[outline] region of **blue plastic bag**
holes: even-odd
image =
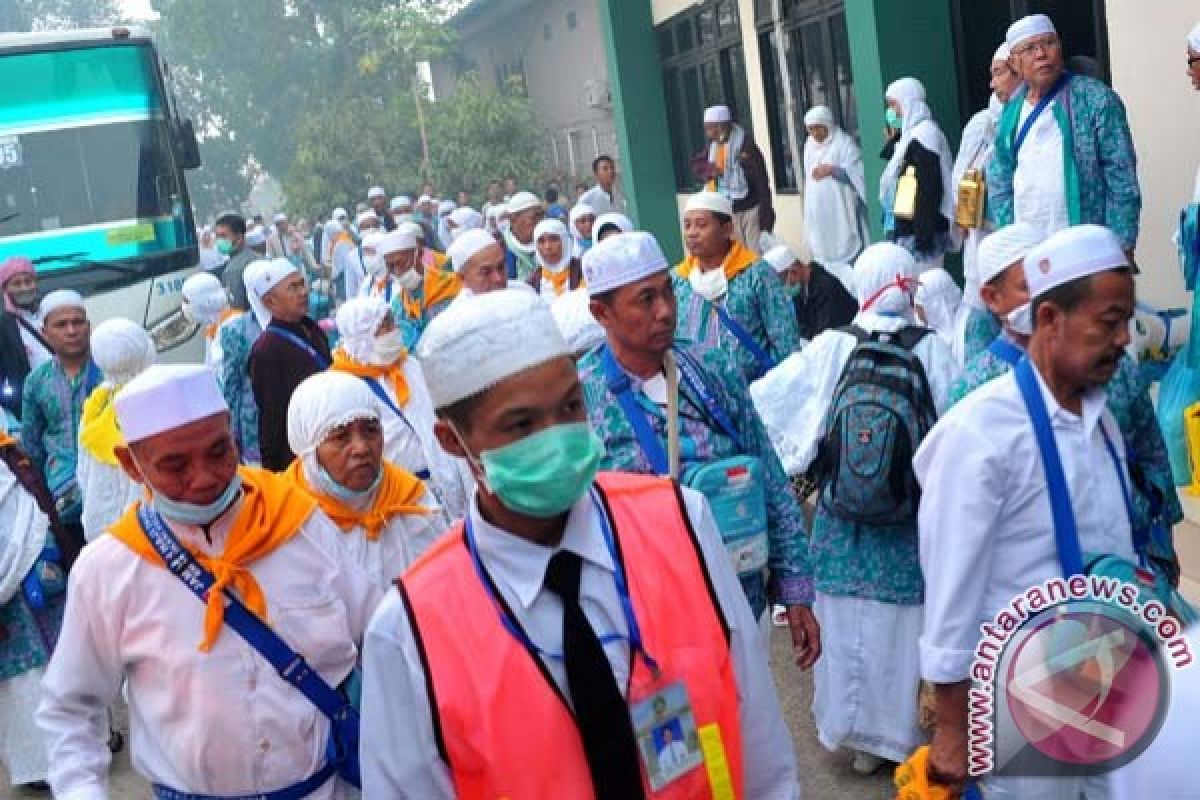
[[[1191,405],[1200,401],[1200,370],[1190,366],[1189,350],[1193,346],[1189,343],[1174,360],[1160,384],[1157,408],[1157,416],[1164,438],[1176,486],[1190,485],[1192,481],[1185,422],[1185,411]]]

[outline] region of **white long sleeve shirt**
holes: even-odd
[[[1034,225],[1047,237],[1069,226],[1064,166],[1064,139],[1054,113],[1055,100],[1046,107],[1031,127],[1018,154],[1013,183],[1015,221]],[[1021,110],[1019,125],[1023,125],[1035,106],[1026,100]]]
[[[108,533],[84,548],[72,571],[63,628],[43,683],[43,696],[36,720],[46,738],[50,763],[49,781],[58,800],[101,800],[108,796],[107,708],[127,680],[133,767],[149,781],[189,793],[240,795],[281,789],[309,777],[323,765],[330,726],[323,714],[227,625],[209,653],[201,652],[205,606],[177,577],[139,557]],[[270,625],[332,686],[342,683],[355,665],[364,630],[382,594],[376,583],[338,552],[340,533],[322,513],[315,512],[291,540],[249,567],[266,595]],[[199,528],[168,522],[180,540],[210,554],[221,553],[237,504],[210,527],[211,545]],[[310,796],[314,800],[341,798],[346,791],[336,778]]]
[[[76,477],[81,493],[83,504],[81,520],[86,540],[91,541],[102,535],[106,528],[120,517],[129,505],[143,496],[143,486],[131,480],[120,466],[107,464],[100,461],[84,448],[80,446],[77,458]]]
[[[1009,373],[972,392],[945,415],[925,438],[912,463],[923,490],[918,517],[920,562],[925,580],[925,626],[919,645],[922,678],[933,683],[952,683],[967,680],[982,625],[1028,588],[1062,575],[1056,547],[1047,485],[1034,431],[1013,373]],[[1062,408],[1038,376],[1058,448],[1075,515],[1082,553],[1109,553],[1133,560],[1132,536],[1117,470],[1105,444],[1102,425],[1115,446],[1122,471],[1127,471],[1120,432],[1105,404],[1105,393],[1097,388],[1084,395],[1081,416]]]
[[[372,621],[364,647],[363,732],[361,754],[365,797],[422,800],[452,800],[456,797],[448,767],[440,757],[436,743],[424,669],[408,616],[397,590],[392,588]],[[492,526],[482,519],[473,501],[470,514],[480,558],[521,627],[547,652],[562,652],[562,601],[542,587],[546,569],[553,552],[565,548],[583,557],[579,600],[594,630],[626,632],[625,621],[613,581],[614,565],[604,542],[592,500],[585,495],[571,510],[559,549],[539,546]],[[800,797],[793,750],[766,659],[760,632],[735,575],[704,497],[684,488],[686,510],[698,538],[721,610],[731,630],[731,650],[738,690],[746,792],[748,799],[793,800]],[[605,647],[618,686],[627,686],[631,653],[624,638]],[[541,659],[565,697],[570,695],[564,666],[560,661]]]
[[[367,538],[365,530],[361,526],[342,532],[338,539],[339,548],[346,560],[359,568],[370,577],[383,592],[422,554],[446,531],[448,520],[435,497],[427,490],[417,504],[433,510],[428,514],[408,514],[395,516],[383,527],[378,538],[372,541]]]

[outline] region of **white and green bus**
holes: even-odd
[[[179,312],[181,282],[198,264],[196,233],[183,170],[200,166],[198,148],[191,122],[180,117],[150,33],[135,27],[0,35],[0,260],[17,254],[34,260],[42,291],[71,287],[87,296],[92,322],[120,315],[143,323],[167,358],[191,357],[200,337]]]

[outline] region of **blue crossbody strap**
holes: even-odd
[[[1058,80],[1044,96],[1038,102],[1019,129],[1016,134],[1013,145],[1013,151],[1014,157],[1018,154],[1025,140],[1033,125],[1047,107],[1067,84],[1072,77],[1071,73],[1064,71]]]
[[[633,391],[630,378],[617,363],[608,345],[601,346],[598,353],[609,391],[616,397],[619,406],[631,426],[641,448],[655,473],[664,476],[669,475],[670,470],[668,456],[662,442],[654,430],[646,412],[638,403]]]
[[[283,338],[308,353],[320,370],[324,370],[329,368],[330,364],[329,360],[322,355],[313,345],[294,333],[279,327],[271,323],[268,327],[268,331]]]
[[[1022,359],[1014,369],[1016,381],[1029,414],[1040,453],[1049,494],[1057,552],[1064,577],[1084,574],[1084,565],[1074,515],[1071,505],[1070,496],[1048,413],[1038,380],[1028,359]]]
[[[742,436],[717,398],[706,382],[700,365],[688,354],[676,348],[673,352],[680,375],[682,384],[687,386],[693,395],[699,399],[707,412],[721,429],[735,444],[740,453],[746,451]]]
[[[758,364],[758,372],[755,378],[760,377],[776,366],[776,362],[758,343],[749,332],[720,305],[712,304],[721,322],[750,353]]]
[[[228,796],[219,797],[182,792],[156,783],[152,787],[155,800],[301,800],[311,795],[323,786],[336,774],[337,766],[334,762],[327,762],[321,770],[299,783],[289,787],[275,791],[250,795]]]
[[[1011,367],[1015,367],[1025,355],[1021,349],[1002,335],[998,336],[989,344],[988,349],[991,354]]]

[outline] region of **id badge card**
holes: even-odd
[[[642,697],[631,705],[632,722],[639,751],[651,790],[657,791],[683,777],[704,763],[704,754],[686,687],[682,681],[654,681],[646,690]]]

